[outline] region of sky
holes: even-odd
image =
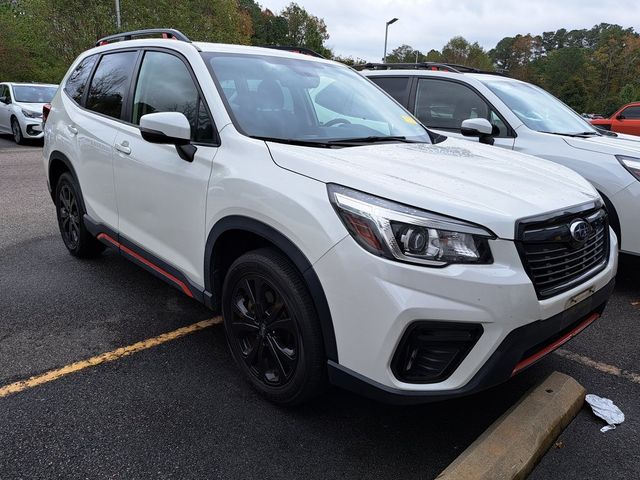
[[[383,57],[385,23],[396,16],[399,20],[389,27],[388,52],[405,43],[425,53],[432,49],[440,50],[452,36],[461,35],[471,42],[476,41],[487,50],[493,48],[500,39],[518,34],[539,34],[561,28],[572,29],[590,28],[598,23],[614,23],[640,31],[640,1],[635,0],[401,0],[296,0],[308,12],[324,19],[330,36],[326,45],[339,55],[357,57],[374,62]],[[261,5],[277,13],[293,0],[257,0]]]

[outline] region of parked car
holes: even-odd
[[[575,172],[544,160],[431,134],[416,119],[373,84],[342,64],[298,53],[244,46],[192,42],[178,31],[156,30],[120,34],[102,40],[73,63],[48,111],[45,126],[44,165],[64,245],[74,257],[94,256],[108,246],[222,315],[232,355],[253,386],[270,400],[284,405],[299,404],[321,393],[328,382],[388,401],[418,402],[464,395],[504,382],[579,332],[601,315],[611,291],[617,266],[617,242],[597,191]],[[155,32],[176,40],[128,39]]]
[[[43,133],[41,124],[42,118],[43,106],[51,101],[58,87],[57,85],[47,84],[19,83],[0,83],[0,133],[11,133],[16,143],[20,144],[29,139],[39,139],[43,137]]]
[[[493,73],[482,73],[469,67],[428,64],[369,64],[362,73],[390,94],[429,128],[444,135],[488,143],[505,149],[518,151],[550,160],[573,169],[591,182],[603,198],[610,216],[610,221],[619,239],[621,251],[636,255],[640,254],[640,139],[629,135],[611,134],[598,130],[562,102],[537,86]]]
[[[603,129],[615,132],[633,135],[640,136],[640,102],[636,102],[634,103],[630,103],[622,107],[609,118],[603,119],[592,119],[591,122],[593,125]]]

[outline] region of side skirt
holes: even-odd
[[[117,249],[121,254],[134,263],[181,291],[189,297],[204,303],[204,289],[192,283],[178,270],[117,233],[108,227],[94,222],[86,213],[83,218],[86,229],[101,242],[110,247]]]

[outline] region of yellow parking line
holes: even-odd
[[[554,353],[559,356],[573,361],[580,364],[587,366],[604,373],[623,378],[637,384],[640,384],[640,374],[622,369],[616,366],[597,361],[585,356],[563,349],[557,349]]]
[[[104,363],[113,361],[140,351],[160,345],[222,322],[222,317],[218,316],[211,319],[201,321],[173,331],[123,347],[80,361],[70,364],[58,369],[52,370],[40,375],[34,376],[26,380],[16,382],[0,388],[0,398],[32,388],[58,379],[75,372]]]

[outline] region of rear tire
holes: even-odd
[[[85,227],[83,218],[84,212],[78,188],[74,178],[68,173],[63,173],[58,180],[55,191],[55,201],[58,223],[61,235],[66,247],[72,255],[81,258],[90,258],[99,255],[106,247],[92,236]]]
[[[225,278],[222,297],[222,307],[226,336],[234,359],[255,389],[272,402],[282,405],[291,406],[306,402],[323,392],[327,384],[326,363],[321,328],[313,302],[300,273],[284,255],[270,248],[264,248],[241,255],[231,266]]]
[[[11,122],[12,132],[15,143],[19,145],[24,145],[25,141],[20,125],[17,119],[16,118],[12,118]]]

